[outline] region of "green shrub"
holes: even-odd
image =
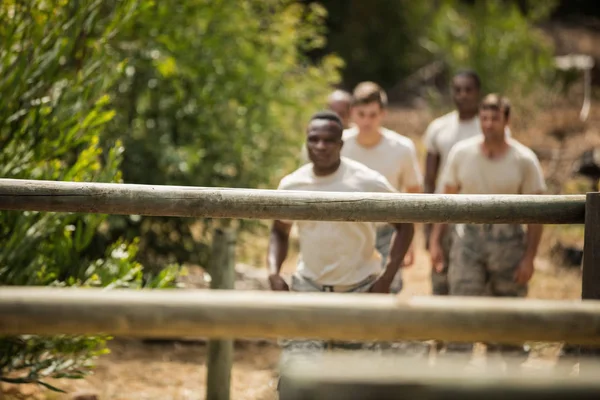
[[[294,166],[309,115],[324,106],[326,95],[337,80],[338,57],[325,57],[319,65],[310,64],[304,52],[323,45],[324,8],[316,5],[306,6],[287,0],[185,0],[168,2],[144,2],[134,17],[114,40],[119,53],[126,62],[126,75],[113,87],[117,113],[111,124],[111,139],[122,140],[125,147],[123,177],[127,183],[256,188],[271,186]],[[192,219],[115,217],[110,218],[112,236],[140,237],[144,265],[159,268],[168,262],[205,264],[208,247],[202,233],[208,221],[197,221]]]
[[[527,15],[519,8],[517,2],[496,0],[471,2],[471,4],[453,0],[442,0],[428,31],[422,41],[423,46],[437,58],[443,60],[453,72],[461,68],[473,68],[481,75],[484,92],[499,92],[506,93],[518,87],[520,94],[525,94],[552,76],[553,69],[552,48],[539,32],[533,27],[533,23],[547,17],[557,2],[530,2]]]
[[[113,182],[121,182],[119,168],[124,147],[118,142],[104,152],[100,147],[100,137],[115,114],[106,92],[120,75],[120,66],[108,41],[130,16],[136,2],[131,1],[111,2],[87,0],[78,2],[32,0],[0,3],[0,175],[4,178]],[[92,251],[98,231],[106,220],[105,215],[31,212],[1,212],[0,217],[0,285],[33,285],[140,288],[143,284],[142,267],[136,260],[137,242],[116,241],[107,248],[101,247]],[[43,378],[82,377],[95,357],[105,351],[105,337],[53,337],[21,336],[0,338],[0,381],[19,383],[43,383]],[[159,288],[173,282],[172,267],[151,283]]]

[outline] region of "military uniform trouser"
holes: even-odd
[[[463,296],[525,297],[529,288],[526,284],[515,283],[514,276],[526,251],[525,232],[520,225],[497,224],[493,225],[487,224],[479,225],[457,224],[452,231],[452,241],[448,274],[449,289],[450,295]],[[523,346],[509,346],[494,344],[488,344],[488,349],[500,350],[504,353],[519,353]]]
[[[282,350],[280,362],[280,367],[295,357],[308,357],[317,356],[328,350],[359,350],[366,349],[373,350],[377,349],[377,344],[373,343],[324,340],[292,339],[279,340]],[[320,285],[296,273],[292,278],[290,290],[296,292],[317,292],[350,293],[363,293],[368,292],[377,278],[376,275],[369,276],[364,280],[354,285],[340,286],[328,286]]]
[[[453,230],[452,242],[448,275],[450,294],[460,296],[484,296],[489,295],[497,297],[525,297],[528,289],[527,285],[518,284],[514,280],[515,273],[518,268],[526,250],[525,235],[524,231],[520,225],[492,224],[479,225],[457,224]]]

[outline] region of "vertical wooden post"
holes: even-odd
[[[593,192],[586,195],[585,222],[584,251],[582,277],[582,300],[600,300],[600,192]]]
[[[230,400],[230,388],[231,372],[233,360],[233,339],[226,339],[224,340],[209,340],[208,345],[207,368],[207,381],[206,400]],[[236,239],[234,230],[230,228],[216,229],[214,232],[212,250],[210,262],[211,289],[234,289],[235,275],[235,249]]]
[[[600,192],[592,192],[586,194],[585,223],[584,246],[584,252],[582,272],[582,300],[600,300]],[[587,363],[591,357],[600,355],[600,350],[596,348],[579,347],[580,363],[580,374],[589,372],[590,368],[588,368]]]

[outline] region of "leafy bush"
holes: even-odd
[[[129,183],[258,188],[271,185],[293,166],[309,114],[324,106],[326,95],[336,80],[340,59],[326,56],[319,65],[313,65],[304,57],[305,52],[323,45],[324,9],[318,5],[306,6],[287,0],[245,0],[239,1],[179,0],[170,2],[144,2],[128,25],[114,40],[121,58],[126,60],[126,75],[113,87],[117,113],[111,123],[111,139],[123,140],[124,148],[123,179]],[[166,263],[206,263],[207,248],[203,233],[206,222],[189,219],[122,217],[110,218],[113,236],[140,237],[144,265],[159,268]]]
[[[120,69],[114,51],[108,43],[123,22],[129,18],[136,4],[132,1],[111,2],[92,0],[78,2],[33,0],[0,3],[0,173],[3,178],[18,178],[82,181],[121,182],[121,175],[118,169],[124,148],[118,143],[104,151],[100,148],[100,138],[107,124],[115,115],[106,92],[120,75]],[[29,212],[1,212],[0,217],[0,285],[98,286],[140,288],[143,284],[141,266],[136,260],[137,243],[115,242],[108,247],[92,250],[98,232],[107,216]],[[105,337],[53,337],[22,336],[0,338],[0,381],[20,383],[38,382],[47,377],[80,377],[85,373],[91,361],[104,351]],[[173,275],[166,272],[152,283],[162,287],[172,281]]]
[[[552,49],[532,24],[548,16],[557,2],[529,2],[526,15],[519,7],[516,1],[505,1],[495,0],[470,2],[470,4],[453,0],[442,0],[428,31],[422,42],[423,46],[437,58],[445,61],[452,71],[467,67],[475,69],[481,76],[484,92],[507,92],[514,88],[519,88],[520,94],[525,93],[551,76],[553,70]]]
[[[361,81],[370,80],[376,81],[386,88],[390,88],[413,72],[417,68],[426,63],[429,55],[421,49],[417,40],[423,33],[435,10],[430,1],[392,0],[373,0],[369,1],[357,0],[306,0],[307,3],[313,3],[317,1],[327,9],[327,45],[310,53],[315,58],[334,52],[344,60],[345,66],[342,72],[344,85],[349,91]]]

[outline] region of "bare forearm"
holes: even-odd
[[[396,230],[393,236],[390,250],[389,259],[385,269],[384,274],[393,277],[396,273],[402,264],[413,239],[414,233],[414,225],[411,223],[395,224]]]
[[[543,231],[543,225],[539,224],[529,224],[527,228],[527,245],[526,249],[525,256],[533,260],[537,254],[538,249],[541,238]]]
[[[431,242],[441,243],[440,242],[440,238],[444,235],[445,231],[447,228],[447,224],[439,224],[439,223],[433,225],[431,234],[430,238]]]
[[[424,186],[424,193],[434,193],[438,176],[440,159],[438,154],[428,153],[426,159],[425,171]]]
[[[271,232],[268,253],[267,261],[269,269],[269,274],[279,274],[282,266],[287,256],[289,247],[289,236],[282,233],[274,229]]]
[[[428,177],[427,176],[424,182],[424,193],[426,193],[431,194],[435,192],[436,182],[435,176],[434,178]]]

